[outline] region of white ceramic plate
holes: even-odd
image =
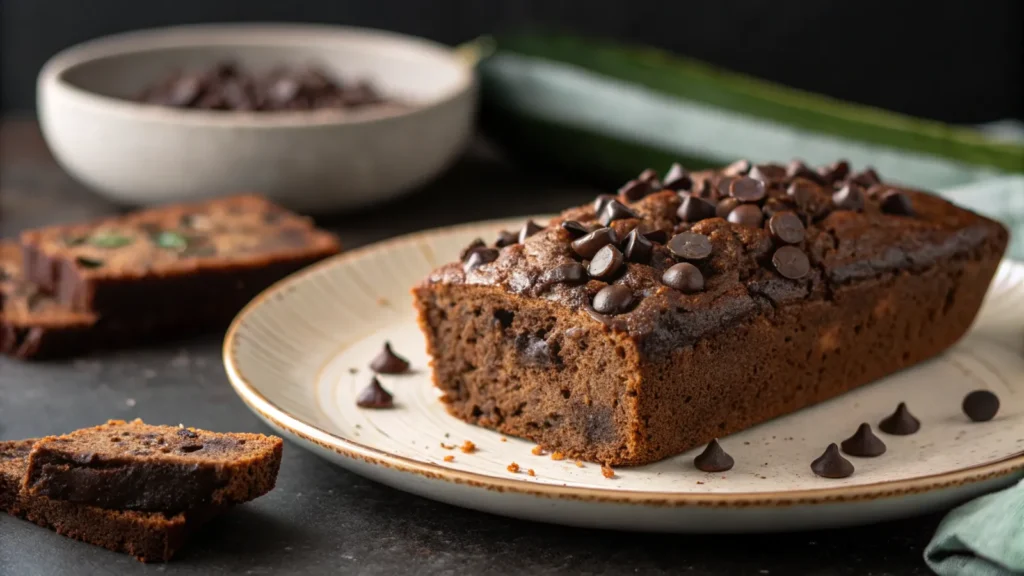
[[[447,414],[430,382],[424,341],[415,323],[409,288],[436,266],[452,259],[476,236],[493,239],[500,228],[517,229],[523,220],[473,224],[411,235],[349,252],[284,280],[256,299],[236,319],[225,340],[224,359],[232,385],[247,405],[284,436],[348,469],[394,487],[448,503],[504,515],[571,525],[644,530],[708,532],[788,530],[866,523],[927,512],[1009,484],[1024,475],[1024,265],[1005,261],[972,333],[942,357],[814,407],[725,438],[722,446],[737,459],[735,468],[725,474],[702,474],[691,465],[697,450],[649,466],[617,469],[614,478],[604,478],[599,466],[531,454],[534,444],[463,423]],[[875,459],[852,458],[857,472],[845,480],[826,480],[812,474],[808,465],[829,443],[843,440],[863,421],[875,424],[903,400],[922,421],[921,432],[907,437],[884,436],[889,452]],[[412,374],[380,377],[396,399],[395,410],[357,409],[353,398],[372,376],[366,365],[386,339],[413,363]],[[968,391],[983,388],[993,390],[1003,401],[998,417],[987,423],[972,423],[961,413],[961,400]],[[468,440],[478,447],[472,454],[442,448]],[[520,464],[519,474],[506,470],[511,462]]]

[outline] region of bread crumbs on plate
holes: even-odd
[[[551,459],[556,461],[560,461],[565,459],[565,457],[563,453],[556,451],[551,453]]]
[[[544,454],[544,450],[542,446],[538,445],[531,450],[531,453],[534,455],[539,456]]]
[[[576,467],[581,468],[585,467],[584,466],[581,460],[576,460],[575,463]]]
[[[455,458],[453,455],[447,455],[442,459],[446,462],[453,462]]]
[[[615,478],[615,470],[606,464],[601,466],[602,475],[606,478],[610,479]]]
[[[526,473],[530,476],[535,476],[535,471],[532,469],[528,469]]]
[[[505,437],[501,437],[500,440],[502,442],[507,442],[507,438]]]
[[[513,462],[507,466],[507,470],[512,473],[518,473],[520,469],[519,465],[517,463]]]
[[[440,446],[440,447],[447,450],[453,450],[456,446],[453,444],[449,445],[442,442],[441,441]]]
[[[474,443],[468,440],[467,440],[461,445],[460,449],[463,453],[470,454],[474,453],[476,451],[476,447]]]

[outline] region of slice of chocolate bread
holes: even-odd
[[[168,561],[196,528],[220,512],[218,508],[201,509],[169,516],[158,512],[119,511],[55,500],[42,496],[28,495],[20,490],[28,465],[28,456],[37,439],[0,442],[0,510],[51,529],[64,536],[119,552],[127,553],[144,562]]]
[[[113,420],[102,425],[40,440],[32,449],[23,488],[27,494],[112,509],[155,511],[172,513],[215,505],[229,505],[248,501],[267,493],[274,487],[281,460],[282,440],[258,434],[208,432],[191,428],[147,425],[140,420],[129,422]]]

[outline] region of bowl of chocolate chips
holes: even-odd
[[[43,133],[56,158],[69,173],[100,194],[124,205],[149,205],[202,199],[246,191],[258,192],[289,208],[308,213],[336,212],[380,202],[417,188],[451,165],[467,144],[473,132],[477,85],[473,70],[453,49],[426,40],[382,31],[336,26],[278,24],[190,25],[127,33],[87,42],[58,53],[43,67],[38,80],[38,112]]]

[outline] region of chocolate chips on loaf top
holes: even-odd
[[[787,166],[739,161],[721,170],[690,173],[674,165],[662,180],[651,170],[625,185],[617,195],[600,195],[593,204],[568,210],[541,230],[512,240],[509,233],[493,248],[482,245],[469,248],[464,261],[435,271],[427,282],[497,285],[513,293],[557,301],[587,312],[613,329],[622,329],[671,346],[692,341],[710,327],[740,320],[762,310],[792,302],[830,298],[833,290],[844,284],[909,269],[921,269],[948,258],[973,254],[1006,235],[1003,228],[930,194],[883,184],[872,169],[856,172],[843,160],[817,169],[796,161]]]

